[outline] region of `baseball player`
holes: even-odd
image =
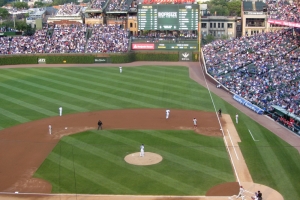
[[[194,118],[193,119],[194,128],[197,128],[197,120],[198,119]]]
[[[62,107],[59,107],[59,116],[62,116]]]
[[[122,67],[119,67],[120,71],[121,74],[122,72]]]
[[[166,119],[170,118],[169,117],[170,111],[168,108],[166,111]]]
[[[238,117],[239,117],[237,113],[236,114],[235,118],[236,116],[236,124],[238,124]]]
[[[102,131],[102,124],[103,124],[101,120],[99,120],[98,123],[98,130],[101,129]]]
[[[50,125],[48,126],[49,130],[49,134],[52,134],[52,126]]]
[[[144,157],[144,145],[143,143],[140,147],[140,157]]]
[[[246,199],[245,198],[244,193],[245,191],[243,187],[244,186],[240,186],[240,190],[239,193],[236,197],[236,199],[240,198],[240,196],[242,200]]]
[[[222,117],[222,112],[221,107],[218,111],[219,117]]]

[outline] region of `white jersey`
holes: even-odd
[[[49,130],[49,134],[52,134],[52,126],[50,125],[48,126]]]
[[[122,67],[119,67],[120,71],[121,74],[122,72]]]
[[[169,118],[170,110],[166,110],[166,119],[168,119]]]
[[[59,107],[59,115],[62,116],[62,107]]]
[[[140,156],[143,157],[144,157],[144,145],[141,145],[140,148]]]
[[[195,117],[193,120],[194,125],[197,125],[197,119]]]

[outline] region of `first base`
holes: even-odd
[[[64,128],[67,129],[67,127]]]

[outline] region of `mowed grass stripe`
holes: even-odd
[[[48,110],[32,104],[22,101],[0,93],[0,98],[11,102],[23,107],[27,108],[36,112],[41,113],[48,116],[54,116],[58,114],[54,112]]]
[[[136,192],[126,187],[125,186],[115,182],[109,178],[97,173],[95,173],[89,169],[79,164],[61,156],[56,153],[52,152],[51,152],[47,158],[48,159],[53,162],[58,164],[58,165],[62,166],[67,169],[72,171],[75,170],[76,174],[77,174],[89,180],[95,184],[110,190],[113,190],[114,192],[122,194],[123,193],[127,193],[136,194]]]
[[[136,68],[139,70],[129,70],[128,69],[127,74],[131,75],[130,74],[135,77],[147,77],[147,79],[155,79],[157,78],[157,74],[155,73],[140,72],[140,69]],[[166,76],[166,74],[158,77],[163,77],[164,82],[165,81],[168,81],[177,82],[176,86],[180,88],[181,86],[179,85],[183,85],[189,83],[190,79],[189,81],[188,78],[182,79],[175,79],[171,77]],[[186,77],[188,77],[188,72],[187,75]],[[183,89],[185,88],[181,88]]]
[[[30,96],[34,98],[36,98],[43,101],[49,102],[55,104],[59,105],[57,106],[62,106],[78,112],[87,112],[88,110],[81,107],[76,106],[62,101],[57,100],[53,98],[47,97],[43,95],[38,94],[27,90],[20,89],[20,88],[5,84],[0,82],[0,87],[2,87],[18,93]],[[0,77],[2,76],[0,73]]]
[[[175,92],[168,90],[165,91],[156,87],[152,87],[145,85],[141,84],[141,82],[142,80],[137,83],[139,84],[132,83],[131,80],[130,81],[128,77],[128,81],[123,81],[122,84],[133,88],[139,88],[143,90],[144,91],[152,91],[160,93],[164,93],[167,95],[171,94],[177,96],[180,98],[182,97],[182,93],[178,92]],[[99,79],[99,75],[90,74],[90,72],[85,72],[81,71],[79,72],[75,71],[71,71],[67,69],[59,69],[64,71],[66,71],[65,72],[79,75],[84,76],[91,78]],[[117,83],[121,83],[119,82],[121,81],[117,80],[117,76],[115,72],[114,74],[110,74],[114,77],[114,79],[105,77],[106,76],[101,76],[101,81],[106,80],[107,82],[105,83],[111,83],[109,82]],[[185,106],[188,105],[187,107],[191,107],[192,106],[181,101],[180,102],[173,99],[169,99],[165,98],[167,99],[161,99],[167,102],[171,102],[175,104],[180,104]],[[122,89],[114,87],[113,89],[122,91],[126,91],[126,92],[130,91],[131,93],[135,91],[131,90],[125,89],[124,88],[123,86]],[[199,100],[199,97],[197,97],[190,95],[185,98]],[[143,96],[145,96],[145,93],[143,93],[142,92]],[[142,95],[140,94],[142,93],[138,93],[138,95]]]
[[[126,73],[123,73],[118,75],[120,79],[120,76],[125,77],[131,80],[131,81],[134,80],[137,82],[143,81],[143,82],[151,84],[155,87],[155,85],[163,85],[170,88],[182,90],[186,90],[187,88],[179,85],[182,85],[186,83],[189,83],[190,80],[180,82],[180,81],[176,84],[171,84],[158,80],[158,78],[163,79],[163,80],[167,77],[163,76],[152,76],[147,78],[147,74],[139,73],[136,77],[136,74],[135,76],[133,70],[131,70]],[[98,70],[95,68],[87,68],[84,70],[101,73],[101,75],[105,74],[112,75],[116,75],[116,73],[105,70],[101,70],[101,68],[98,69]],[[194,92],[199,92],[199,90],[197,88],[193,89],[194,88],[188,88]],[[174,79],[167,79],[170,80],[176,80]]]
[[[181,139],[183,138],[178,138],[175,136],[169,137],[171,136],[162,132],[150,130],[142,130],[140,131],[153,137],[156,137],[175,144],[180,145],[184,144],[185,147],[190,149],[194,151],[196,153],[206,153],[216,157],[224,159],[228,159],[228,155],[227,152],[217,150],[217,149],[206,146],[185,140]]]
[[[81,81],[91,84],[93,83],[95,86],[97,85],[102,88],[109,88],[109,89],[121,92],[125,92],[129,94],[132,94],[137,96],[146,97],[149,99],[152,99],[158,101],[163,101],[167,103],[172,103],[180,106],[184,106],[187,108],[194,108],[197,106],[195,105],[194,105],[182,102],[183,101],[178,101],[173,99],[163,98],[156,96],[148,94],[150,93],[139,92],[122,87],[115,87],[109,84],[108,84],[109,82],[105,83],[107,84],[96,83],[88,81]],[[134,88],[139,87],[141,86],[141,82],[136,83],[138,84],[131,84],[131,87]],[[74,72],[75,71],[71,71],[67,73],[70,74],[77,74],[82,75],[82,73]],[[176,93],[176,95],[180,97],[183,96],[179,93]],[[129,82],[123,82],[122,85],[127,85],[125,84]],[[143,87],[143,91],[146,91],[145,87],[144,89]],[[109,81],[113,82],[111,80],[107,80]],[[88,76],[91,77],[91,75]],[[96,76],[93,77],[96,78]],[[164,91],[159,91],[162,92]],[[188,98],[190,97],[185,97]]]
[[[29,122],[30,120],[26,118],[14,113],[0,107],[0,113],[4,116],[14,120],[21,123]]]
[[[186,84],[181,83],[183,82],[172,84],[174,83],[169,83],[165,81],[165,76],[155,76],[155,78],[149,79],[142,77],[138,76],[138,77],[130,75],[125,73],[119,74],[121,73],[112,72],[111,68],[105,70],[102,68],[82,68],[81,72],[86,71],[91,71],[95,76],[95,72],[98,77],[105,77],[106,73],[108,77],[114,76],[114,79],[121,79],[122,83],[126,84],[126,82],[133,82],[144,83],[136,87],[142,87],[146,84],[150,85],[154,88],[164,88],[160,92],[161,98],[172,99],[176,99],[184,103],[187,99],[189,100],[193,100],[192,104],[194,104],[193,109],[212,110],[205,106],[198,106],[198,102],[202,102],[204,104],[208,104],[212,105],[210,98],[206,98],[209,95],[207,89],[206,89],[195,82],[187,76]],[[140,68],[138,67],[131,67],[127,69],[131,71]],[[174,78],[170,80],[177,79],[173,77]],[[157,91],[156,89],[151,91]],[[175,90],[177,92],[171,92]],[[180,105],[186,105],[185,103]],[[175,95],[174,97],[171,95]],[[183,106],[185,109],[187,108]]]
[[[166,73],[169,77],[171,75],[173,78],[173,75],[177,77],[187,78],[189,74],[188,69],[189,68],[182,66],[175,67],[157,66],[143,66],[138,68],[138,70],[142,72],[145,72],[153,74],[162,74],[162,76],[165,76]],[[122,70],[124,71],[125,69],[125,74],[127,69],[128,68],[126,68]],[[182,69],[179,69],[180,68]]]
[[[73,93],[71,93],[61,90],[45,86],[37,84],[33,82],[29,82],[24,80],[16,80],[24,84],[43,89],[49,91],[54,92],[58,94],[67,96],[73,98],[89,103],[94,104],[100,106],[100,105],[104,107],[112,109],[117,109],[121,107],[117,106],[116,106],[102,102],[98,100],[94,100],[90,98],[83,97]],[[94,90],[91,90],[87,88],[84,88],[80,86],[75,86],[71,84],[60,81],[56,81],[48,78],[46,78],[39,76],[35,76],[34,78],[48,82],[56,83],[56,84],[65,86],[85,91],[89,90],[94,92]],[[26,75],[30,76],[30,74],[25,72],[21,72],[16,70],[10,69],[6,69],[14,73],[23,74],[21,75]],[[77,80],[79,83],[83,81],[84,80],[77,79]],[[63,76],[66,78],[67,78],[67,76]],[[58,74],[55,76],[59,76]]]
[[[132,167],[131,166],[124,163],[123,159],[120,159],[120,157],[114,155],[106,151],[78,140],[72,137],[65,137],[64,136],[63,141],[69,144],[73,145],[82,150],[90,153],[98,157],[100,157],[110,162],[123,168],[134,172],[139,174],[140,175],[154,180],[161,183],[162,184],[172,188],[185,194],[189,194],[190,191],[196,191],[197,189],[189,185],[185,184],[170,177],[164,175],[148,168],[144,167],[132,169]],[[101,136],[105,135],[106,136],[110,132],[101,135]],[[96,130],[95,133],[99,134]],[[122,160],[122,162],[119,161]]]
[[[42,89],[48,91],[56,93],[62,95],[77,99],[83,101],[97,105],[101,105],[101,102],[96,100],[95,100],[85,97],[80,96],[76,94],[70,93],[66,91],[61,90],[41,85],[31,82],[23,80],[13,80],[15,81],[24,84],[34,87]],[[17,73],[22,74],[26,74],[28,73],[18,72],[20,71],[14,71]],[[0,76],[4,76],[2,75],[0,75]],[[115,107],[118,108],[120,107]],[[29,73],[28,75],[30,75]],[[36,76],[35,78],[37,78]]]
[[[190,169],[200,172],[218,179],[223,181],[227,181],[233,179],[233,175],[218,170],[204,165],[184,158],[168,152],[156,148],[152,146],[147,147],[155,152],[161,152],[163,155],[164,159],[168,159],[170,161]],[[140,142],[123,137],[110,131],[105,131],[109,133],[110,134],[101,134],[102,137],[106,137],[113,140],[135,147],[140,145]],[[140,131],[138,132],[142,132],[144,131]],[[99,134],[98,132],[95,133]]]
[[[140,106],[145,107],[151,107],[149,108],[159,107],[156,105],[147,103],[132,99],[118,95],[111,94],[106,92],[93,89],[89,89],[85,87],[78,86],[75,86],[71,84],[59,81],[56,81],[52,79],[49,79],[49,81],[66,86],[78,89],[83,91],[101,95],[107,97],[114,99],[117,99],[123,101],[127,103],[133,103]],[[126,89],[122,88],[121,89],[116,87],[111,86],[107,83],[103,84],[98,82],[98,83],[77,78],[73,77],[65,76],[65,75],[48,72],[44,71],[39,71],[38,69],[32,68],[30,70],[37,71],[52,75],[56,77],[60,77],[64,79],[67,79],[72,80],[78,82],[85,83],[93,86],[91,87],[94,88],[109,88],[109,89],[127,93],[136,94],[136,95],[145,96],[145,94],[134,92],[131,90]],[[121,108],[120,107],[112,105],[109,107],[107,103],[102,102],[98,102],[98,104],[103,105],[101,104],[106,104],[108,108],[115,109]],[[46,80],[48,78],[44,78],[40,77],[40,79],[44,79]],[[70,74],[74,72],[70,71],[67,73]],[[150,96],[153,97],[154,99],[154,96]]]

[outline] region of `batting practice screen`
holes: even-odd
[[[138,30],[198,30],[198,18],[199,6],[195,4],[173,4],[163,5],[157,4],[155,5],[138,5]]]

